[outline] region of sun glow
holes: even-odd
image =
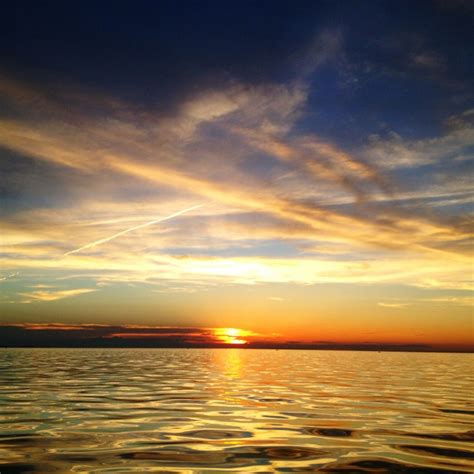
[[[251,332],[235,328],[217,328],[214,330],[214,334],[219,341],[226,344],[230,344],[239,345],[246,344],[249,342],[241,337],[248,336],[252,334]]]

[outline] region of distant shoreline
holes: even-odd
[[[310,346],[306,345],[294,346],[271,346],[241,345],[200,345],[178,346],[165,346],[121,345],[110,346],[104,345],[9,345],[1,344],[0,349],[138,349],[145,350],[168,349],[227,349],[250,350],[288,350],[292,351],[296,350],[315,351],[367,352],[428,353],[447,353],[474,354],[474,348],[458,349],[444,348],[420,348],[400,346],[395,346],[389,347],[385,346],[381,347],[355,346]]]

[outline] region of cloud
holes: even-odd
[[[298,56],[299,76],[302,80],[306,79],[318,69],[322,64],[332,61],[336,61],[343,56],[344,35],[341,29],[329,28],[315,35],[303,52]]]
[[[460,160],[470,160],[474,158],[470,149],[474,144],[474,124],[464,118],[471,118],[467,110],[463,115],[450,117],[446,123],[451,129],[444,136],[415,140],[405,140],[393,131],[387,139],[374,135],[371,140],[371,144],[363,150],[363,154],[371,160],[379,163],[382,168],[389,169],[410,168]]]
[[[196,205],[191,207],[178,211],[170,215],[141,224],[124,230],[114,234],[113,235],[90,243],[71,251],[65,253],[64,256],[65,256],[80,252],[82,251],[110,241],[128,233],[143,228],[160,223],[196,209],[202,207],[202,205]]]
[[[412,55],[410,59],[413,65],[420,68],[436,71],[445,68],[445,62],[441,55],[437,53],[429,51],[424,51]]]
[[[14,272],[0,277],[0,282],[9,280],[9,279],[13,278],[19,274],[18,272]]]
[[[379,301],[378,306],[389,308],[399,309],[400,308],[404,308],[411,305],[409,304],[411,303],[390,303],[380,302]]]
[[[422,301],[432,303],[450,304],[460,306],[464,306],[472,308],[474,307],[474,296],[444,296],[446,297],[441,297],[423,298]]]
[[[83,294],[92,292],[97,291],[97,289],[85,288],[76,288],[78,289],[64,290],[40,290],[29,292],[23,292],[17,293],[21,296],[28,299],[25,301],[21,301],[24,303],[30,303],[36,301],[48,302],[71,297],[77,296]]]
[[[151,345],[159,347],[175,347],[206,346],[242,344],[263,339],[277,341],[279,336],[271,335],[262,335],[249,330],[234,328],[211,327],[163,326],[141,325],[122,325],[49,323],[8,323],[0,325],[5,340],[1,340],[2,345],[8,344],[34,346],[86,346],[111,347],[118,346]]]
[[[266,348],[331,349],[358,350],[379,350],[421,351],[457,350],[472,352],[473,346],[471,342],[429,345],[411,340],[392,342],[374,340],[363,342],[315,340],[304,339],[288,340],[281,335],[273,333],[263,334],[239,328],[178,326],[164,326],[55,323],[2,323],[0,327],[0,345],[4,347],[131,347],[156,348],[203,347],[243,347]]]
[[[402,199],[419,195],[420,191],[404,188],[402,197],[395,194],[399,183],[392,187],[392,170],[416,167],[463,155],[474,139],[468,113],[450,120],[446,136],[420,140],[406,140],[393,134],[388,140],[377,137],[366,148],[349,152],[315,134],[299,133],[297,124],[308,98],[307,85],[301,79],[282,85],[245,86],[232,81],[216,90],[201,90],[185,98],[171,113],[159,113],[86,91],[47,96],[40,89],[7,79],[0,83],[16,113],[14,117],[0,119],[0,144],[12,150],[77,177],[67,188],[77,193],[71,204],[60,202],[51,207],[34,206],[2,220],[4,257],[2,264],[7,271],[42,270],[64,278],[66,272],[88,275],[97,281],[144,282],[156,278],[204,283],[227,282],[290,282],[304,284],[324,282],[408,283],[416,286],[467,287],[464,275],[470,265],[468,242],[472,234],[466,222],[405,208]],[[188,206],[198,199],[204,208],[171,225],[152,228],[157,215]],[[244,250],[257,245],[268,245],[268,239],[287,248],[272,255],[246,256]],[[96,255],[80,255],[80,251],[107,242]],[[319,255],[300,255],[304,249],[319,249]],[[145,222],[123,230],[125,222]],[[140,230],[140,239],[133,238],[132,230]],[[371,252],[377,253],[377,259],[365,255]],[[40,111],[33,111],[35,103],[40,104]]]
[[[138,252],[132,248],[127,251],[118,246],[114,251],[108,250],[106,255],[89,256],[75,255],[61,261],[45,259],[4,259],[4,264],[8,266],[26,268],[31,272],[47,273],[56,277],[74,274],[100,282],[121,283],[144,283],[158,281],[178,281],[192,285],[227,284],[231,283],[236,284],[287,283],[308,285],[317,283],[404,284],[427,288],[448,288],[469,289],[473,285],[466,278],[466,268],[470,263],[469,259],[457,261],[433,258],[407,258],[398,260],[384,257],[351,260],[327,257],[323,259],[316,256],[286,257],[227,257],[198,254],[194,255],[169,255],[153,252]]]
[[[356,197],[360,201],[367,199],[373,184],[384,191],[389,189],[386,179],[379,173],[376,167],[354,158],[347,153],[331,144],[323,141],[314,136],[293,139],[291,143],[287,143],[282,139],[263,130],[258,131],[250,129],[238,129],[235,131],[245,138],[248,143],[272,155],[282,162],[290,164],[306,172],[316,180],[330,182],[340,186]]]

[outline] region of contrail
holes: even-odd
[[[179,211],[168,216],[126,229],[111,236],[92,242],[74,250],[64,253],[63,256],[67,256],[98,245],[105,243],[114,239],[130,232],[156,224],[173,218],[185,213],[204,206],[202,205],[196,205],[189,208]]]

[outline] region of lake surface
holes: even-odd
[[[472,472],[474,468],[474,355],[468,354],[212,349],[0,349],[0,473],[52,472],[101,473],[156,472],[191,473],[248,472],[399,473]]]

